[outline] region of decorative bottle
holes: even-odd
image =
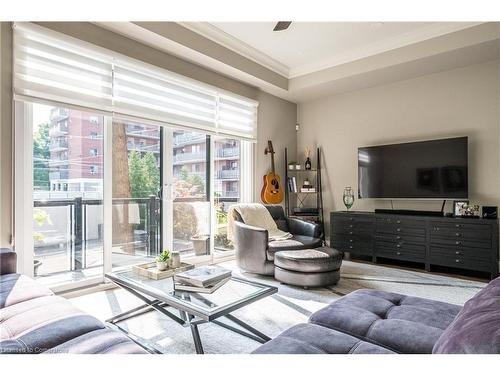
[[[353,206],[354,202],[354,195],[351,187],[347,187],[344,189],[343,196],[343,202],[346,207],[347,211]]]

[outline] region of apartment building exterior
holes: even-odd
[[[83,193],[102,192],[103,166],[103,117],[76,110],[55,107],[51,109],[49,134],[50,140],[49,179],[51,192],[79,192]],[[214,142],[215,152],[215,178],[214,195],[222,201],[236,202],[239,198],[240,192],[239,184],[240,178],[240,152],[239,141],[232,139],[216,137]],[[179,178],[183,175],[197,175],[206,180],[208,154],[208,141],[206,134],[181,131],[173,131],[173,178]],[[152,152],[160,166],[160,132],[158,128],[132,122],[126,122],[127,147],[128,151],[145,152]]]

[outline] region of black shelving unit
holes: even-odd
[[[324,221],[321,176],[321,153],[318,147],[316,151],[316,160],[312,160],[313,168],[309,170],[304,169],[304,165],[301,165],[301,169],[297,170],[295,169],[291,170],[288,166],[289,161],[287,148],[285,148],[285,181],[285,209],[288,216],[312,221],[321,225],[322,237],[324,240]],[[300,192],[305,177],[315,184],[316,192]],[[297,186],[297,192],[290,191],[289,180],[290,177],[295,177]],[[314,212],[297,212],[295,208],[305,208],[314,209]],[[316,205],[312,205],[313,201]]]

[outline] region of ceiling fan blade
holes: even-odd
[[[282,31],[288,29],[288,28],[292,22],[290,21],[278,21],[273,30],[274,31]]]

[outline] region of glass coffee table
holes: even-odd
[[[143,301],[144,304],[135,308],[112,317],[106,321],[117,326],[121,330],[128,334],[123,328],[119,327],[117,323],[146,313],[155,310],[163,314],[178,323],[186,327],[190,327],[197,354],[203,354],[203,348],[198,328],[200,324],[211,322],[232,331],[262,343],[269,341],[269,337],[248,324],[233,316],[232,312],[277,292],[277,288],[275,287],[235,277],[231,277],[228,282],[211,294],[205,294],[181,291],[174,291],[172,277],[160,280],[156,280],[136,274],[132,269],[128,269],[105,274],[107,278]],[[156,349],[146,346],[149,351],[159,353]],[[229,319],[229,323],[223,322],[221,318]]]

